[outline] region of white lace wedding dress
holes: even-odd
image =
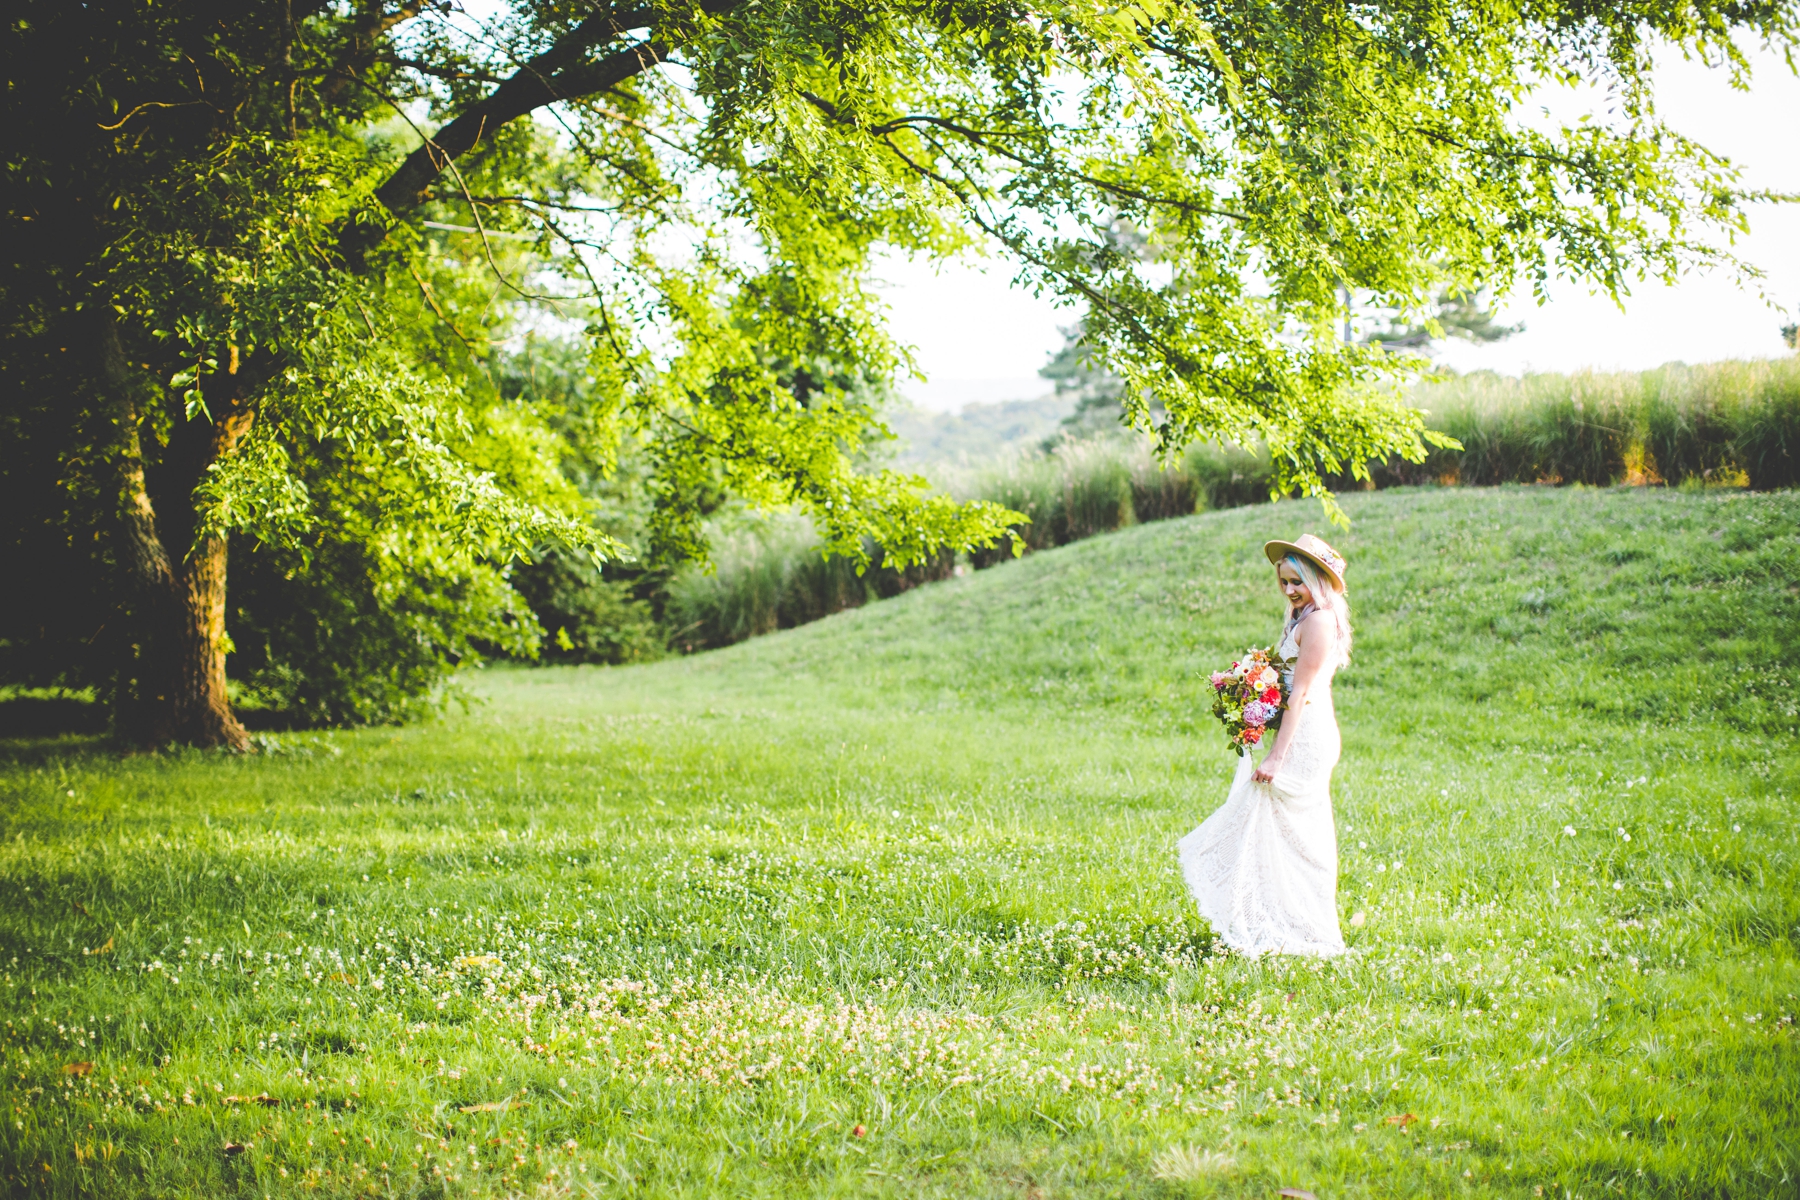
[[[1255,782],[1252,757],[1241,757],[1225,803],[1179,843],[1179,858],[1184,878],[1201,912],[1227,946],[1243,954],[1281,953],[1327,957],[1345,952],[1336,908],[1337,848],[1329,784],[1340,753],[1340,738],[1326,675],[1312,686],[1316,696],[1309,699],[1280,772],[1269,784]],[[1298,652],[1292,623],[1275,651],[1281,657],[1293,659]]]

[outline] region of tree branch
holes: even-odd
[[[585,21],[544,52],[529,61],[490,94],[455,118],[413,152],[376,193],[376,198],[395,215],[407,212],[423,201],[429,188],[450,162],[468,152],[488,134],[516,118],[553,103],[605,90],[663,61],[669,48],[654,38],[593,61],[580,61],[589,50],[618,38],[629,29],[647,24],[652,17],[648,11],[597,14]]]
[[[1031,158],[996,143],[999,138],[1025,139],[1033,136],[1030,132],[974,129],[947,118],[930,114],[910,114],[863,128],[864,133],[887,141],[887,135],[902,129],[914,129],[921,125],[937,128],[956,135],[971,144],[1028,169],[1081,182],[1114,195],[1156,206],[1173,208],[1202,215],[1222,217],[1241,222],[1253,219],[1247,214],[1174,196],[1154,194],[1062,165],[1051,160]],[[849,127],[857,126],[831,102],[803,89],[799,94],[832,120]]]
[[[505,81],[502,77],[479,71],[464,70],[452,67],[441,66],[404,57],[392,57],[384,60],[398,66],[426,75],[442,79],[456,81],[475,81],[499,85]]]

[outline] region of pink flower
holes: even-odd
[[[1261,701],[1253,701],[1243,709],[1243,719],[1246,725],[1253,727],[1261,727],[1266,725],[1275,715],[1277,711],[1275,705]]]

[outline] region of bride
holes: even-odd
[[[1333,672],[1348,661],[1352,637],[1344,581],[1345,560],[1321,539],[1307,533],[1294,542],[1269,541],[1263,549],[1276,568],[1290,614],[1274,655],[1294,661],[1287,705],[1272,746],[1258,767],[1243,756],[1224,804],[1178,844],[1184,878],[1202,913],[1228,947],[1243,954],[1280,953],[1330,957],[1345,952],[1336,909],[1337,850],[1329,784],[1341,748],[1330,688]]]

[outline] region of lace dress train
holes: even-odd
[[[1283,769],[1269,784],[1255,782],[1252,758],[1241,757],[1225,803],[1179,843],[1179,860],[1185,880],[1202,914],[1229,948],[1244,954],[1281,953],[1325,957],[1345,952],[1336,906],[1337,850],[1329,782],[1341,750],[1340,733],[1330,709],[1306,713],[1289,748]],[[1282,654],[1294,653],[1284,637]]]

